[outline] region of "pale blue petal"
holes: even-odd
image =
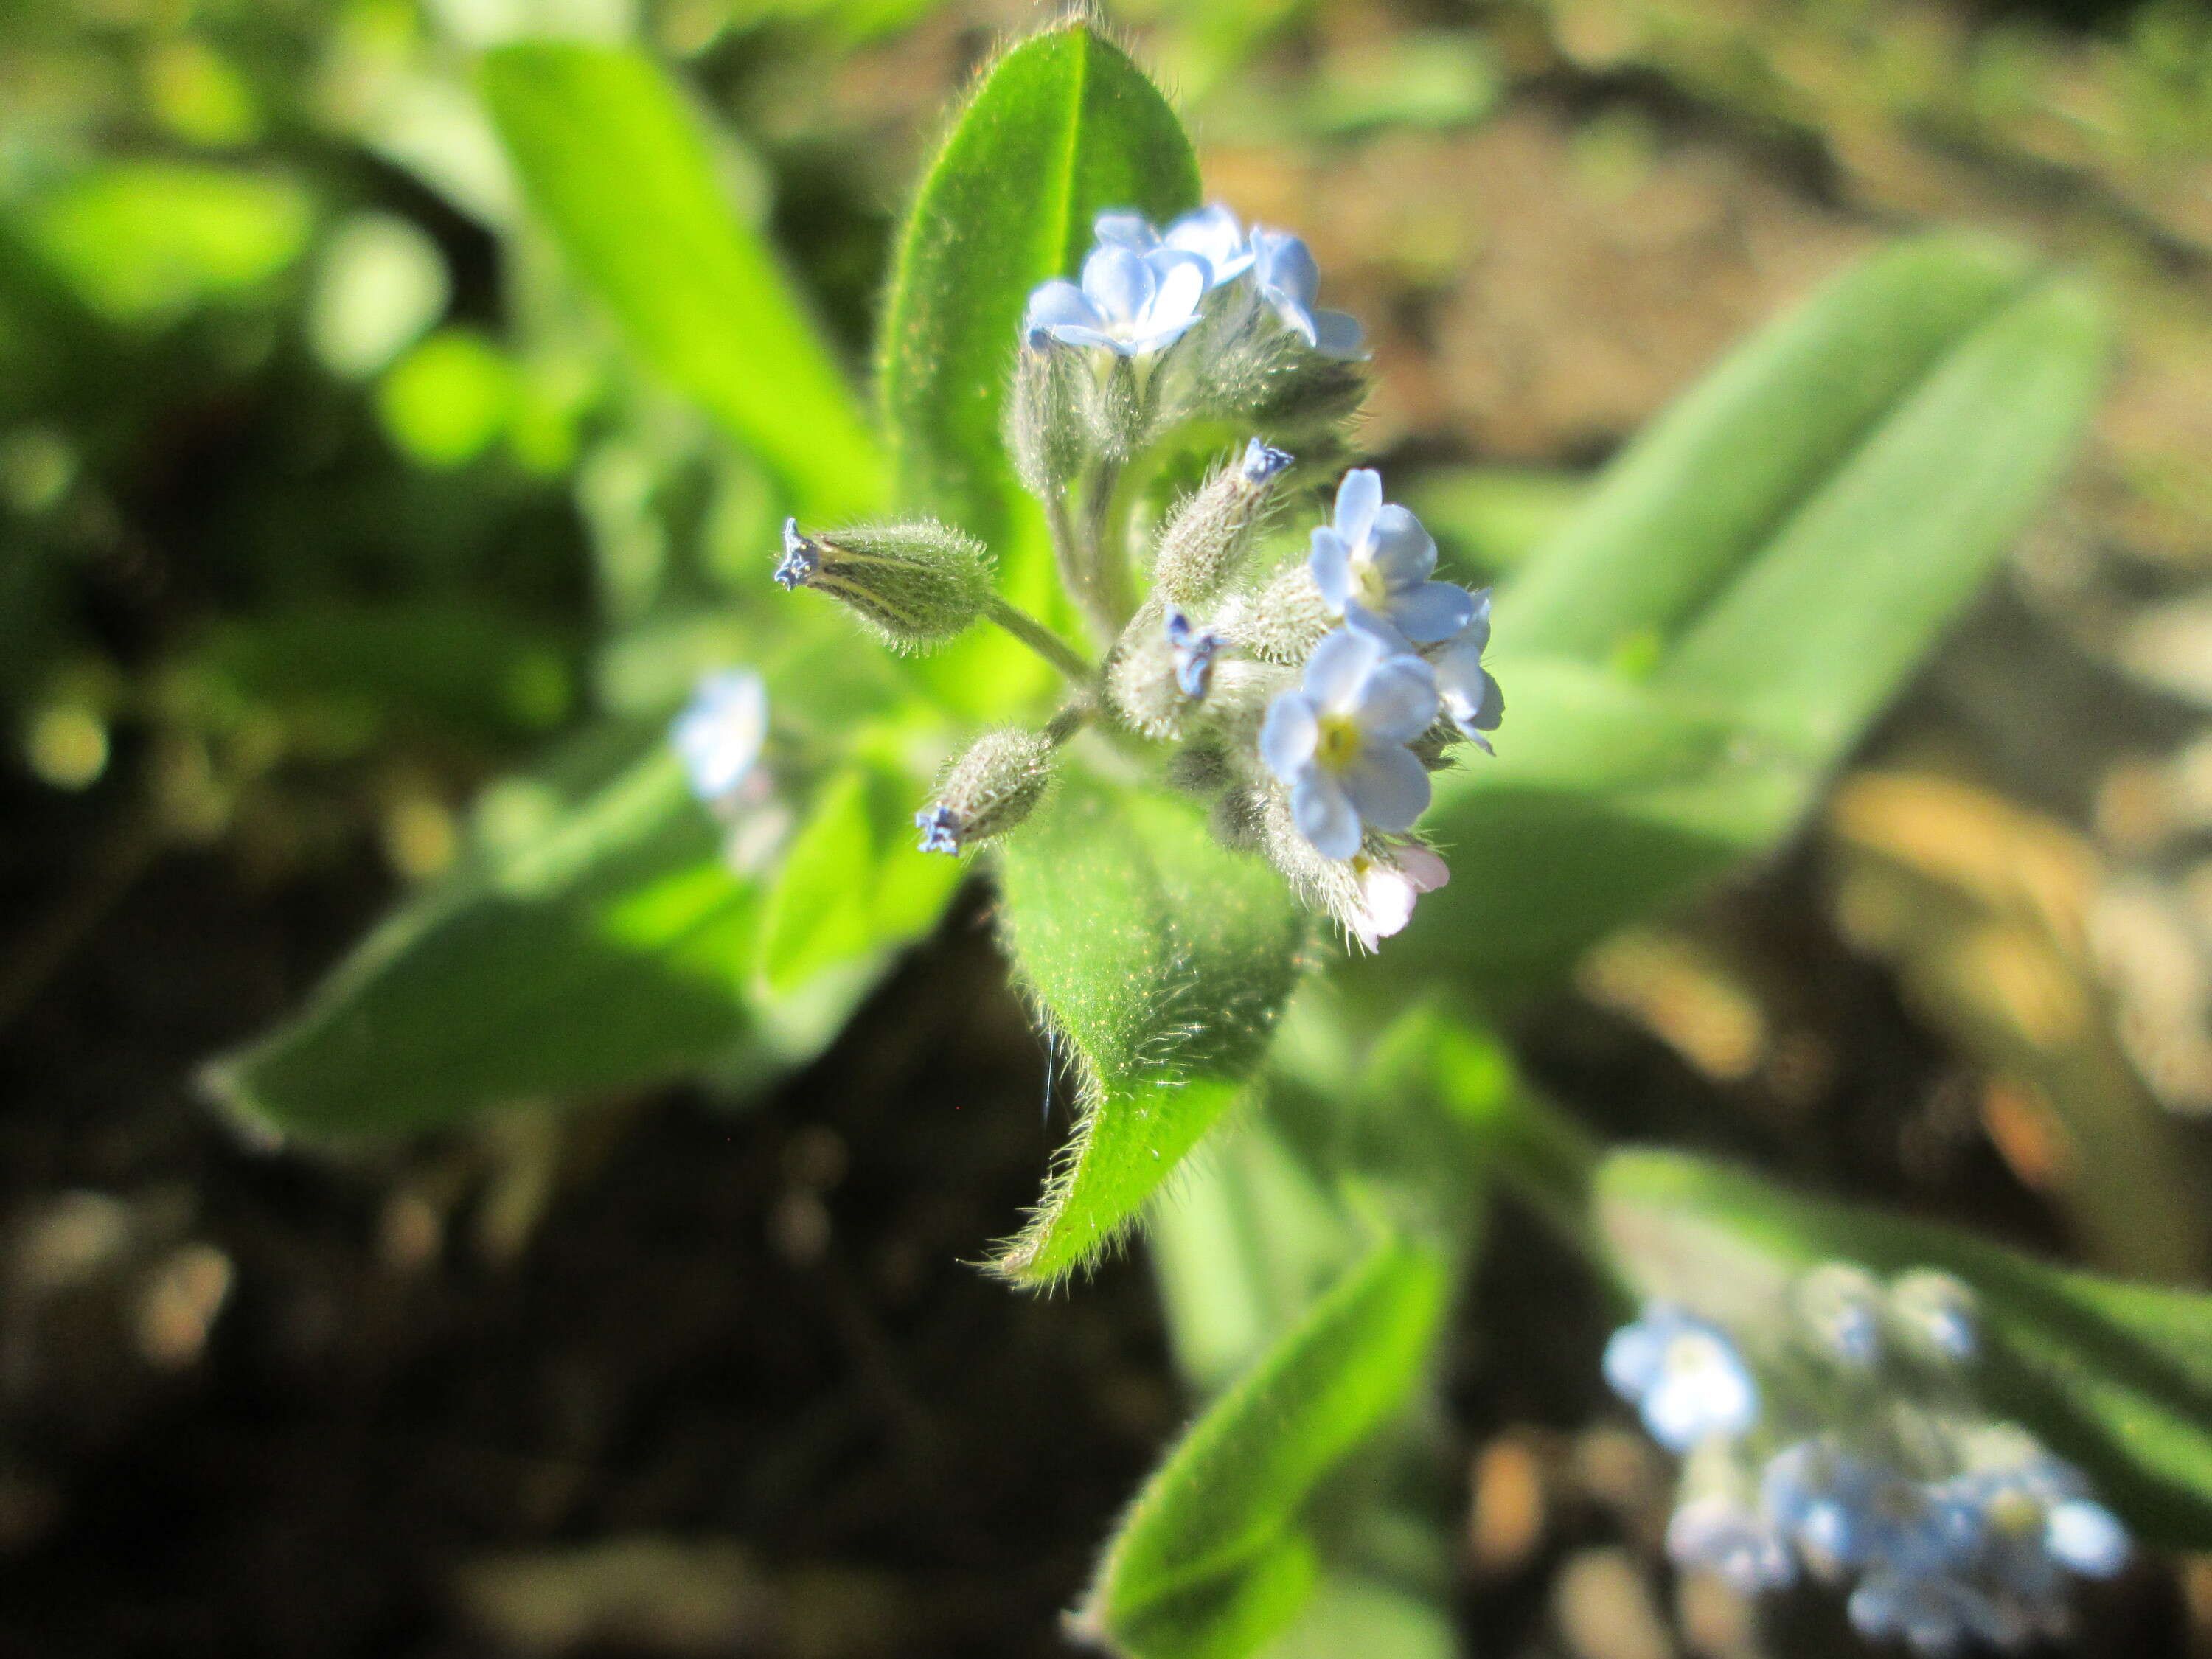
[[[1409,830],[1430,805],[1432,792],[1430,775],[1413,753],[1401,746],[1369,744],[1337,775],[1345,793],[1369,826],[1387,833]]]
[[[1350,712],[1369,673],[1386,653],[1386,647],[1370,634],[1341,628],[1329,634],[1316,647],[1305,666],[1303,683],[1304,694],[1321,712]]]
[[[1194,319],[1209,284],[1210,269],[1202,258],[1176,250],[1163,249],[1146,257],[1146,262],[1155,281],[1155,292],[1142,314],[1142,322],[1152,331],[1187,325]]]
[[[1160,351],[1173,344],[1189,331],[1197,320],[1196,317],[1185,317],[1170,325],[1152,328],[1133,334],[1120,349],[1123,356],[1142,356]]]
[[[1158,281],[1146,258],[1125,247],[1108,245],[1095,248],[1086,259],[1082,272],[1081,289],[1109,325],[1127,325],[1139,318],[1152,301]]]
[[[1080,289],[1066,280],[1055,278],[1042,283],[1030,293],[1024,318],[1024,335],[1033,336],[1041,331],[1050,331],[1060,326],[1074,326],[1097,330],[1104,320]]]
[[[1330,527],[1316,526],[1311,533],[1309,569],[1323,599],[1332,611],[1342,613],[1350,591],[1350,550],[1344,538]]]
[[[1361,842],[1360,816],[1334,779],[1317,769],[1309,769],[1299,776],[1291,791],[1292,817],[1301,832],[1326,857],[1344,860],[1358,854]]]
[[[767,733],[768,702],[765,685],[758,675],[744,671],[726,671],[702,680],[690,702],[672,726],[671,738],[682,760],[694,793],[702,800],[712,802],[727,795],[744,780],[758,760]]]
[[[1258,232],[1253,238],[1255,252],[1255,277],[1269,300],[1279,309],[1286,305],[1303,313],[1310,306],[1318,289],[1318,269],[1308,247],[1299,238],[1279,232]],[[1311,338],[1310,322],[1305,332]]]
[[[2045,1546],[2051,1559],[2076,1573],[2093,1577],[2109,1577],[2122,1570],[2130,1553],[2130,1540],[2126,1528],[2106,1508],[2084,1498],[2059,1503],[2047,1516]]]
[[[1437,554],[1436,543],[1409,509],[1395,503],[1379,507],[1372,518],[1370,559],[1393,589],[1426,580],[1436,567]]]
[[[1389,744],[1407,743],[1425,731],[1436,719],[1439,699],[1430,665],[1412,656],[1398,655],[1380,662],[1370,672],[1360,691],[1358,720],[1364,737],[1370,742]]]
[[[1140,254],[1148,253],[1160,245],[1160,237],[1146,216],[1133,210],[1116,210],[1100,212],[1094,222],[1094,238],[1098,243],[1125,247]]]
[[[1492,630],[1492,589],[1487,586],[1473,591],[1474,610],[1459,643],[1471,644],[1478,653],[1487,647]]]
[[[1364,331],[1358,321],[1347,313],[1313,309],[1310,313],[1313,334],[1312,343],[1322,356],[1346,362],[1364,357]]]
[[[1070,346],[1101,348],[1123,356],[1134,355],[1137,349],[1132,343],[1092,327],[1068,324],[1052,325],[1044,331],[1051,337]]]
[[[1391,619],[1409,640],[1423,645],[1450,638],[1463,628],[1472,611],[1473,601],[1467,590],[1449,583],[1431,581],[1392,593]]]
[[[1383,490],[1379,473],[1371,468],[1349,470],[1340,483],[1334,503],[1334,528],[1350,547],[1358,548],[1368,541],[1382,505]]]
[[[1387,616],[1373,611],[1355,599],[1347,599],[1342,609],[1347,624],[1375,637],[1385,646],[1389,653],[1399,654],[1412,651],[1411,642]]]
[[[1286,692],[1277,696],[1270,705],[1259,739],[1259,755],[1272,773],[1285,782],[1292,781],[1311,760],[1319,740],[1317,711],[1310,699],[1297,692]]]
[[[1231,280],[1252,265],[1254,256],[1235,214],[1223,204],[1216,203],[1176,219],[1164,237],[1169,246],[1191,252],[1206,260],[1210,269],[1211,285],[1217,287]]]
[[[1305,308],[1291,301],[1277,296],[1270,300],[1273,309],[1285,327],[1304,341],[1309,347],[1316,346],[1317,336],[1312,319]]]
[[[1637,1322],[1615,1330],[1604,1350],[1602,1366],[1604,1376],[1618,1395],[1632,1404],[1639,1404],[1659,1375],[1665,1346],[1666,1334],[1650,1322]]]

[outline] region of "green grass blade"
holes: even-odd
[[[1304,1549],[1301,1515],[1318,1485],[1352,1450],[1404,1405],[1418,1382],[1445,1304],[1449,1276],[1437,1254],[1399,1238],[1384,1238],[1353,1265],[1258,1364],[1209,1407],[1146,1484],[1109,1544],[1080,1621],[1118,1650],[1138,1659],[1237,1659],[1277,1635],[1294,1620],[1312,1583],[1309,1573],[1296,1600],[1282,1594],[1286,1561]]]
[[[2103,311],[2094,295],[2071,282],[2048,282],[2014,301],[1958,343],[1771,540],[1742,574],[1696,621],[1661,665],[1659,683],[1747,708],[1758,723],[1825,759],[1837,753],[1893,694],[1937,635],[1979,587],[2039,506],[2074,447],[2103,378],[2108,341]]]
[[[578,273],[613,313],[638,354],[777,471],[801,514],[826,520],[876,511],[884,503],[884,459],[851,386],[768,247],[724,199],[701,121],[663,70],[640,50],[538,40],[500,46],[483,57],[481,88],[531,204]]]
[[[1501,601],[1498,640],[1522,650],[1605,660],[1625,646],[1668,640],[1752,557],[1953,346],[2016,294],[2031,274],[2025,258],[1999,244],[1948,236],[1909,241],[1865,260],[1751,337],[1651,424],[1606,471],[1588,502],[1535,556]]]

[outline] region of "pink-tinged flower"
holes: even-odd
[[[1445,861],[1432,850],[1414,842],[1395,843],[1387,855],[1371,858],[1361,854],[1352,860],[1358,887],[1358,908],[1346,918],[1346,926],[1362,946],[1370,953],[1378,951],[1380,939],[1396,935],[1408,924],[1419,896],[1446,886],[1450,874]]]

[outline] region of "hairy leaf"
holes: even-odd
[[[1154,792],[1120,788],[1076,770],[1039,816],[1005,843],[999,860],[1005,931],[1019,980],[1069,1048],[1083,1082],[1080,1125],[1032,1223],[998,1261],[1000,1270],[1023,1282],[1048,1282],[1087,1261],[1119,1237],[1179,1160],[1221,1114],[1261,1055],[1293,981],[1305,923],[1279,876],[1262,860],[1223,850],[1191,805]]]
[[[1080,1620],[1118,1650],[1138,1659],[1226,1659],[1252,1652],[1292,1622],[1312,1582],[1309,1566],[1295,1600],[1282,1592],[1291,1581],[1285,1564],[1304,1555],[1304,1510],[1319,1483],[1350,1451],[1405,1404],[1418,1381],[1446,1301],[1448,1271],[1435,1252],[1387,1237],[1348,1271],[1250,1371],[1210,1407],[1146,1484],[1109,1545]]]
[[[1988,1406],[2027,1425],[2094,1477],[2103,1494],[2149,1540],[2197,1549],[2212,1540],[2212,1297],[2059,1269],[1953,1229],[1796,1195],[1744,1170],[1670,1152],[1633,1151],[1610,1155],[1596,1177],[1601,1223],[1622,1273],[1644,1293],[1673,1298],[1722,1321],[1753,1322],[1784,1316],[1778,1305],[1791,1274],[1815,1262],[1844,1259],[1884,1274],[1921,1266],[1943,1268],[1972,1285],[1978,1299],[1985,1354],[1976,1368],[1977,1388]]]
[[[580,276],[611,309],[639,355],[779,472],[800,512],[827,520],[860,515],[882,506],[884,477],[881,455],[849,384],[759,234],[734,214],[719,185],[706,131],[666,74],[640,50],[564,41],[532,40],[500,46],[484,55],[482,90],[530,202]]]
[[[1000,552],[1009,586],[1021,589],[1024,574],[1014,568],[1016,514],[1022,500],[1000,442],[1000,412],[1028,293],[1042,280],[1077,271],[1101,210],[1133,207],[1162,220],[1198,205],[1199,183],[1194,155],[1172,110],[1133,63],[1088,23],[1077,19],[1052,27],[1012,48],[989,69],[925,178],[902,236],[884,327],[881,385],[900,504],[959,523]]]

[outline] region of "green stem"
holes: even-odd
[[[1030,647],[1078,685],[1087,685],[1096,679],[1097,668],[1058,635],[1023,611],[994,594],[988,604],[986,613],[991,620]]]
[[[1603,1149],[1597,1139],[1556,1107],[1525,1087],[1516,1087],[1507,1097],[1486,1112],[1479,1127],[1486,1152],[1503,1181],[1553,1224],[1567,1241],[1601,1268],[1609,1262],[1595,1222],[1594,1184]]]
[[[1081,529],[1081,544],[1097,617],[1103,624],[1109,638],[1117,637],[1137,608],[1128,550],[1129,507],[1126,490],[1133,470],[1121,465],[1103,465],[1088,480]]]

